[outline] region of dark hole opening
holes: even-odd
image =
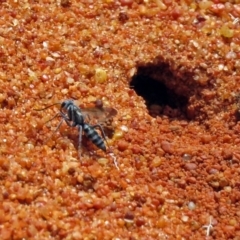
[[[130,87],[134,89],[138,95],[144,98],[150,115],[154,117],[161,116],[166,116],[170,118],[186,119],[186,111],[188,104],[188,98],[184,96],[178,94],[173,90],[169,88],[161,81],[161,77],[158,77],[158,80],[155,80],[149,73],[148,75],[149,70],[147,67],[146,70],[140,69],[136,75],[135,75],[130,83]],[[174,77],[171,73],[168,68],[168,73],[164,72],[164,79]],[[168,80],[171,81],[171,79]]]

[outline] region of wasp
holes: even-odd
[[[76,105],[72,99],[69,99],[62,102],[59,113],[58,113],[51,119],[48,122],[59,116],[62,118],[55,131],[56,132],[61,126],[64,120],[68,126],[73,127],[77,127],[79,132],[78,147],[79,153],[81,146],[83,131],[87,138],[95,145],[100,149],[106,152],[106,148],[105,141],[107,144],[105,133],[102,124],[106,121],[111,119],[117,114],[117,110],[113,108],[104,108],[101,100],[98,100],[95,105],[95,107],[82,109]],[[88,123],[92,118],[96,119],[99,122],[95,124]],[[52,106],[61,103],[56,103],[49,106],[43,109],[35,109],[39,111],[44,110]],[[101,131],[102,138],[96,130],[97,128]]]

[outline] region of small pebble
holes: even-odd
[[[182,159],[186,161],[188,161],[192,159],[192,156],[189,154],[185,153],[184,155],[183,153]]]
[[[197,167],[198,166],[194,163],[186,163],[185,165],[185,169],[188,170],[195,170]]]
[[[107,74],[106,70],[105,70],[101,68],[97,68],[95,71],[95,76],[94,76],[97,83],[104,83],[107,79]]]
[[[196,207],[195,203],[191,201],[188,203],[188,206],[189,210],[194,210]]]
[[[172,144],[167,141],[162,141],[161,146],[161,147],[165,153],[170,153],[171,155],[174,151],[173,144]]]
[[[121,151],[125,151],[128,147],[128,143],[124,140],[120,140],[118,143],[118,149]]]

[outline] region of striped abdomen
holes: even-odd
[[[104,142],[102,138],[101,138],[96,130],[92,127],[85,123],[83,126],[83,130],[85,133],[85,134],[96,146],[104,151],[106,151],[106,147]]]

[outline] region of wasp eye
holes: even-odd
[[[64,101],[63,103],[62,101],[61,108],[65,108],[66,104],[66,101]]]
[[[68,106],[74,105],[73,101],[71,100],[66,100],[62,102],[61,107],[62,108],[67,109],[70,107]]]

